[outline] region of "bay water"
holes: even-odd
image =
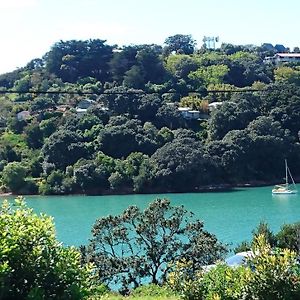
[[[277,232],[283,224],[287,224],[300,221],[300,194],[288,195],[272,195],[271,191],[273,187],[257,187],[253,188],[238,188],[225,192],[162,194],[109,195],[103,196],[85,196],[81,195],[63,196],[24,196],[28,206],[33,208],[36,213],[44,213],[53,217],[56,228],[58,239],[65,245],[73,245],[77,246],[86,244],[91,236],[91,229],[96,219],[110,214],[115,215],[119,214],[130,205],[135,205],[143,209],[152,201],[157,198],[166,198],[170,199],[173,206],[183,205],[187,210],[192,211],[197,219],[203,220],[205,229],[216,235],[219,240],[227,244],[232,248],[244,240],[250,240],[252,230],[262,221],[267,222],[273,231]],[[1,196],[0,199],[6,199],[13,201],[14,197],[10,196],[6,197]]]

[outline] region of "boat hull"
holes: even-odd
[[[274,195],[279,194],[295,194],[298,192],[296,191],[287,190],[285,191],[272,191],[272,194],[276,194]]]

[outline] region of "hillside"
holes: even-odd
[[[0,184],[1,192],[53,194],[85,193],[90,194],[121,193],[172,192],[198,191],[211,187],[220,187],[249,183],[254,184],[282,182],[284,167],[284,158],[288,159],[292,173],[300,178],[300,151],[299,141],[300,119],[300,63],[295,60],[286,61],[280,58],[275,48],[223,44],[220,49],[196,49],[192,36],[176,35],[166,39],[164,47],[157,45],[132,45],[119,48],[102,40],[72,41],[59,41],[40,59],[34,59],[23,68],[0,76]]]

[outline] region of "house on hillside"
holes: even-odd
[[[84,99],[80,101],[77,105],[75,109],[77,114],[81,115],[85,113],[87,110],[87,109],[96,104],[96,101],[88,99]]]
[[[192,109],[188,107],[179,107],[178,110],[180,113],[182,117],[187,119],[189,115],[189,114],[188,112]]]
[[[287,63],[300,62],[300,53],[276,53],[274,56],[270,57],[266,57],[264,60],[265,63],[273,63],[278,64],[282,63],[287,62]]]
[[[186,107],[179,107],[178,110],[181,114],[181,115],[184,119],[191,120],[207,119],[208,118],[207,114],[205,114],[198,110],[193,110],[192,108]]]
[[[30,116],[30,112],[28,111],[24,111],[26,110],[22,111],[18,113],[17,114],[16,116],[18,121],[23,121],[29,118]]]

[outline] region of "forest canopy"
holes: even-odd
[[[216,186],[222,187],[248,183],[253,184],[263,184],[281,182],[284,169],[284,159],[288,159],[292,173],[299,178],[300,162],[299,134],[300,126],[300,64],[296,62],[273,62],[265,59],[277,54],[277,50],[262,46],[222,44],[219,49],[196,48],[195,40],[189,35],[178,34],[167,38],[163,46],[153,44],[117,46],[100,39],[59,41],[41,58],[34,59],[25,66],[10,73],[0,75],[0,186],[2,191],[23,194],[29,193],[52,194],[85,193],[91,194],[114,193],[176,192],[197,191]]]

